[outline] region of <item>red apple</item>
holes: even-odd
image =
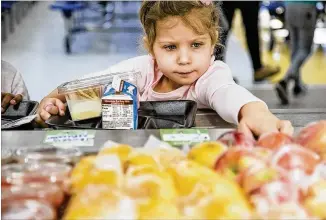
[[[267,205],[270,207],[275,206],[279,206],[283,204],[292,203],[299,203],[300,199],[300,193],[298,188],[292,184],[286,181],[279,180],[275,180],[262,186],[251,194],[250,199],[251,201],[257,209],[263,209],[262,207],[263,205]]]
[[[317,182],[322,181],[326,181],[326,161],[323,161],[317,165],[314,170],[312,175],[309,178],[308,183],[309,187],[316,183]]]
[[[247,169],[253,166],[261,166],[267,163],[267,158],[271,155],[271,151],[269,149],[259,148],[250,148],[233,147],[224,153],[216,162],[215,166],[215,170],[223,175],[225,175],[229,178],[239,180],[241,173]]]
[[[296,139],[296,142],[301,145],[312,150],[321,155],[325,155],[326,153],[326,120],[322,120],[322,121],[312,123],[307,126],[300,131]]]
[[[250,194],[255,191],[262,187],[264,185],[274,181],[281,180],[279,181],[289,182],[288,178],[287,177],[287,173],[283,170],[272,167],[267,164],[263,164],[262,166],[255,166],[250,168],[243,172],[243,175],[241,175],[240,183],[242,187],[247,194]]]
[[[305,180],[307,180],[307,177],[311,175],[316,167],[320,161],[319,155],[310,150],[294,144],[286,145],[281,147],[276,151],[272,157],[271,161],[271,165],[274,167],[286,170],[292,182],[301,185],[305,185]]]
[[[282,145],[294,143],[294,142],[293,138],[286,134],[279,132],[271,132],[273,133],[268,133],[260,136],[260,137],[257,143],[257,146],[262,147],[268,148],[274,150],[275,150],[282,146]]]
[[[254,147],[255,145],[255,140],[252,138],[245,135],[244,133],[234,130],[235,131],[230,131],[223,134],[218,138],[218,140],[230,147]]]

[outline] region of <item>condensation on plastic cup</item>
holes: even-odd
[[[59,207],[62,203],[64,199],[64,194],[62,190],[58,185],[54,184],[31,183],[33,184],[15,185],[14,185],[6,187],[2,187],[1,194],[1,201],[11,203],[9,202],[20,200],[29,200],[27,199],[36,200],[40,200],[45,201],[49,203],[55,207]]]
[[[69,183],[69,177],[71,170],[71,166],[66,164],[52,163],[27,163],[23,164],[10,164],[2,166],[1,173],[1,183],[2,187],[4,186],[17,185],[22,185],[28,183],[54,183],[61,187],[64,191],[68,191]]]
[[[19,219],[32,220],[41,220],[45,219],[48,220],[52,220],[56,219],[56,214],[54,210],[51,206],[51,205],[47,203],[42,201],[32,200],[16,200],[18,201],[2,202],[1,207],[1,219],[6,220],[15,220]]]
[[[73,164],[77,163],[82,155],[82,153],[79,149],[74,147],[68,148],[61,148],[50,146],[38,146],[34,147],[28,147],[17,149],[14,154],[14,157],[21,163],[26,163],[47,162],[62,163]]]

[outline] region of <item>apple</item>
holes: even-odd
[[[325,210],[326,204],[326,180],[320,180],[309,187],[308,194],[307,192],[307,197],[304,202],[304,205],[306,208],[312,215],[317,217],[321,219],[326,219],[326,208]]]
[[[289,145],[285,145],[279,148],[274,154],[271,159],[271,166],[282,169],[288,172],[291,181],[304,187],[309,182],[307,177],[311,176],[316,167],[320,161],[319,155],[310,150],[295,144],[291,144]]]
[[[286,134],[279,132],[271,132],[273,133],[269,133],[261,135],[256,145],[260,147],[263,147],[275,150],[282,146],[282,145],[294,143],[294,142],[293,138]]]
[[[228,147],[224,144],[222,142],[214,141],[210,142],[205,142],[198,144],[191,148],[191,149],[187,155],[188,159],[198,162],[200,164],[210,168],[213,168],[217,159],[226,151],[227,151]]]
[[[280,206],[284,204],[295,203],[299,203],[300,201],[300,192],[298,188],[289,182],[288,181],[279,179],[279,180],[272,181],[264,185],[263,185],[258,189],[251,193],[250,198],[250,200],[257,210],[261,213],[267,212],[270,207]]]
[[[250,137],[245,135],[244,133],[234,130],[232,131],[230,131],[223,134],[218,138],[218,141],[220,141],[230,147],[254,147],[255,145],[255,141],[254,139]]]
[[[254,166],[246,170],[241,177],[240,181],[239,181],[242,187],[247,194],[250,194],[255,191],[262,187],[264,185],[277,180],[288,182],[287,176],[285,171],[272,167],[267,164],[263,164],[260,166]]]
[[[233,147],[224,153],[216,162],[214,169],[219,173],[228,177],[239,181],[241,173],[247,169],[253,166],[262,166],[267,162],[267,158],[271,155],[271,151],[269,149],[259,148],[250,148]]]
[[[301,130],[296,138],[296,142],[301,145],[312,150],[321,155],[325,155],[326,153],[326,120],[322,120],[322,121],[312,123],[307,126]]]

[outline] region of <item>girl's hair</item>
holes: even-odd
[[[203,34],[208,32],[211,38],[212,44],[215,45],[218,43],[218,33],[219,25],[220,13],[219,5],[212,2],[208,5],[206,5],[200,1],[150,1],[144,0],[142,3],[139,14],[140,18],[147,40],[144,44],[145,48],[150,52],[152,52],[153,46],[156,36],[156,25],[157,21],[162,20],[170,16],[178,16],[183,20],[184,24],[190,27],[198,34]]]

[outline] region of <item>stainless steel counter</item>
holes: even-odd
[[[144,145],[150,135],[153,135],[159,138],[160,137],[159,130],[134,130],[136,131],[128,130],[124,131],[116,130],[118,131],[108,130],[97,130],[95,136],[94,143],[94,147],[80,147],[85,152],[94,152],[101,148],[106,141],[111,140],[120,143],[128,144],[134,147],[140,147]],[[16,149],[20,147],[31,147],[42,144],[45,137],[46,131],[1,131],[1,139],[2,148]],[[209,129],[209,134],[212,140],[216,139],[223,133],[231,129]]]
[[[159,138],[159,130],[151,130],[121,131],[97,130],[94,142],[94,147],[86,147],[82,149],[87,152],[93,152],[101,148],[104,142],[111,140],[116,142],[128,144],[135,147],[141,147],[146,141],[151,134]],[[326,113],[325,109],[297,109],[295,110],[281,109],[270,110],[281,119],[290,120],[295,128],[295,132],[309,123],[315,121],[326,119]],[[1,134],[2,139],[1,143],[3,148],[14,148],[32,146],[38,145],[42,143],[44,139],[46,131],[36,131],[2,131]],[[200,110],[197,112],[196,123],[196,127],[203,128],[210,128],[209,133],[212,141],[214,140],[223,133],[236,127],[233,125],[229,124],[222,119],[214,112],[210,110]]]
[[[326,120],[326,109],[320,108],[322,109],[271,109],[271,112],[279,118],[283,120],[291,120],[293,127],[303,127],[310,123],[310,122],[322,120]],[[210,110],[198,110],[197,113],[195,124],[196,127],[205,128],[234,128],[235,126],[226,122],[218,115],[214,111]]]

